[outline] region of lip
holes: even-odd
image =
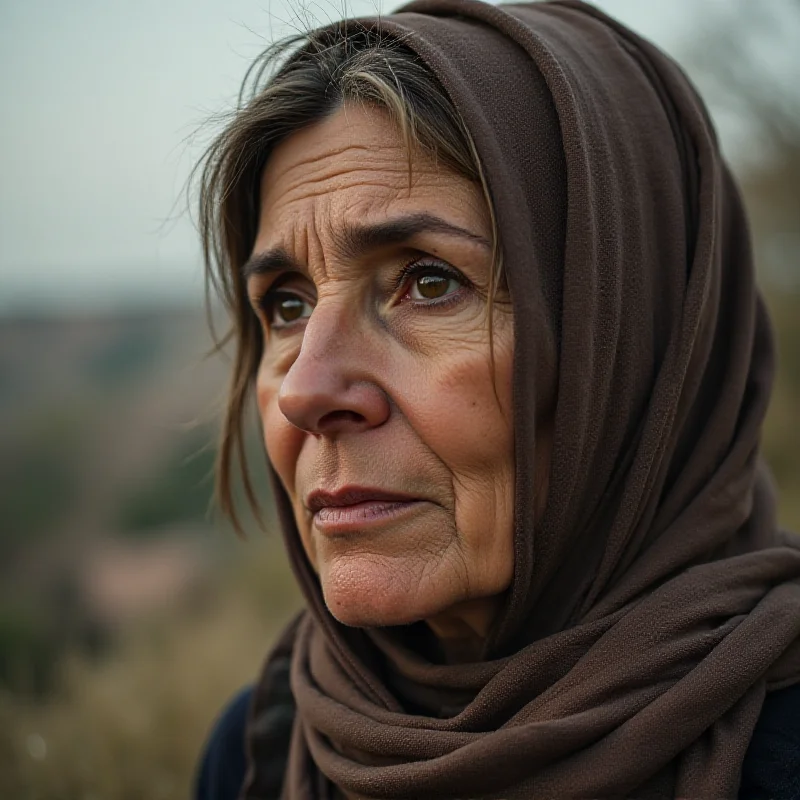
[[[377,488],[354,486],[347,486],[332,492],[318,490],[311,493],[306,500],[306,506],[312,512],[315,526],[320,532],[330,535],[349,533],[390,522],[407,513],[425,501],[421,498]]]

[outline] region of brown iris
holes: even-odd
[[[443,297],[447,294],[453,279],[447,276],[438,274],[429,274],[420,276],[414,281],[417,291],[422,298],[427,299],[435,299]]]
[[[296,295],[286,293],[277,295],[272,309],[273,315],[273,320],[279,324],[284,324],[293,322],[299,320],[303,316],[307,303]]]

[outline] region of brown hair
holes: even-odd
[[[398,126],[410,160],[416,149],[424,151],[444,166],[482,185],[494,231],[496,227],[489,194],[474,145],[461,117],[436,79],[415,53],[398,40],[364,28],[355,33],[342,25],[285,39],[265,50],[248,70],[240,90],[238,106],[226,126],[209,147],[194,172],[199,181],[199,224],[206,270],[206,296],[219,295],[232,318],[232,328],[223,338],[214,337],[217,351],[233,338],[235,354],[226,410],[224,414],[216,473],[216,499],[238,532],[242,530],[233,495],[233,467],[238,463],[248,504],[259,521],[260,512],[248,471],[244,443],[244,420],[263,346],[262,330],[249,304],[240,269],[251,253],[257,230],[261,175],[273,147],[288,136],[336,111],[345,100],[369,104],[386,111]],[[495,234],[495,262],[489,296],[491,301],[500,278],[500,262]]]

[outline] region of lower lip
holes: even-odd
[[[332,535],[350,533],[396,520],[421,505],[421,501],[370,501],[346,506],[330,507],[325,507],[314,513],[314,524],[319,531],[327,535]]]

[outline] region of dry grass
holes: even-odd
[[[61,688],[46,704],[36,704],[8,694],[0,698],[0,797],[14,800],[183,800],[190,796],[191,784],[199,753],[215,716],[232,694],[254,678],[271,640],[297,603],[283,559],[270,550],[247,565],[240,565],[215,593],[213,601],[204,611],[176,612],[124,632],[114,657],[98,663],[73,654],[60,668]]]

